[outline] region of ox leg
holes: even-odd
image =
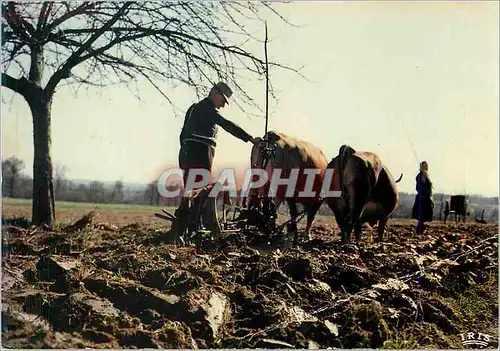
[[[333,212],[335,220],[341,232],[342,232],[343,225],[342,212],[340,204],[340,201],[336,200],[329,200],[328,199],[327,204],[331,211]]]
[[[380,242],[383,235],[384,230],[387,219],[386,215],[387,211],[384,212],[383,206],[380,202],[372,201],[368,201],[365,206],[361,221],[364,222],[369,222],[372,227],[378,222],[378,226],[377,230],[379,241]]]
[[[355,201],[354,195],[350,196],[348,195],[344,200],[342,205],[341,218],[343,218],[343,224],[341,232],[341,244],[350,244],[350,236],[354,226],[353,216],[354,214],[354,199]]]
[[[361,240],[362,230],[362,222],[361,220],[357,220],[354,226],[354,231],[357,244],[359,244]]]
[[[348,213],[345,220],[342,241],[343,244],[348,244],[350,241],[350,237],[351,233],[354,228],[356,223],[360,221],[361,216],[363,212],[364,206],[368,197],[369,190],[368,186],[366,189],[358,186],[358,189],[349,191],[346,197],[347,202],[343,206],[345,211]]]
[[[340,230],[341,242],[343,244],[349,243],[349,236],[353,226],[350,226],[350,222],[348,217],[349,211],[349,203],[345,197],[345,190],[342,197],[342,198],[334,204],[333,209],[332,209],[335,215],[336,220]]]
[[[383,240],[384,233],[388,218],[384,217],[382,218],[380,218],[379,223],[377,230],[378,234],[378,241],[380,244]]]
[[[305,205],[305,209],[307,213],[307,222],[305,231],[303,235],[303,239],[307,241],[308,240],[310,240],[310,230],[312,226],[312,224],[319,209],[321,205],[321,203],[317,204],[311,205]]]
[[[297,205],[294,201],[286,201],[288,202],[291,222],[288,224],[287,231],[289,236],[291,231],[292,233],[293,231],[293,245],[297,245],[298,243],[298,230],[296,221],[297,219],[298,214]]]

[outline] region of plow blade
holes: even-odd
[[[173,214],[169,212],[165,209],[162,209],[162,212],[169,217],[173,219],[176,219],[176,216]]]
[[[159,218],[173,222],[175,219],[176,218],[169,217],[162,214],[156,213],[154,215]]]

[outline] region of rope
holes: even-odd
[[[414,155],[419,164],[420,164],[421,161],[420,160],[414,147],[414,146],[407,129],[404,123],[404,121],[403,119],[399,120],[401,121],[402,125],[405,130],[406,134],[407,137]]]

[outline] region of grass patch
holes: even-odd
[[[494,313],[498,308],[498,277],[496,272],[492,272],[487,281],[472,286],[467,290],[453,297],[443,297],[435,293],[424,293],[425,299],[430,300],[433,305],[439,307],[431,301],[438,300],[445,306],[453,310],[455,318],[451,317],[459,332],[455,334],[445,333],[434,324],[426,322],[396,327],[391,333],[388,338],[381,347],[381,349],[422,349],[424,344],[426,349],[438,348],[446,348],[453,344],[457,348],[463,348],[458,333],[475,332],[481,332],[494,336],[490,343],[489,348],[498,346],[496,338],[498,327],[498,313]]]
[[[392,338],[384,342],[381,349],[397,349],[399,350],[404,349],[408,350],[410,349],[414,349],[418,348],[418,341],[415,336],[415,331],[413,330],[409,331],[410,328],[395,332]]]
[[[436,294],[428,294],[427,296],[432,299],[438,300],[452,309],[455,313],[457,319],[455,322],[461,333],[472,332],[480,332],[495,336],[498,332],[498,281],[496,272],[492,272],[487,281],[472,286],[467,290],[459,294],[455,297],[442,297]],[[490,341],[488,348],[497,347],[498,343],[496,337]],[[442,340],[445,336],[439,335]],[[453,335],[453,340],[457,337]]]
[[[433,324],[425,322],[421,323],[404,326],[402,329],[397,328],[391,332],[390,338],[383,343],[381,349],[403,349],[407,350],[416,349],[441,349],[453,347],[459,349],[463,346],[460,344],[458,335],[456,336],[450,337],[446,335]]]
[[[492,315],[494,306],[498,306],[498,282],[496,273],[492,272],[486,282],[476,284],[472,286],[467,290],[459,294],[455,297],[441,297],[440,295],[432,293],[427,295],[430,298],[439,300],[452,308],[460,319],[466,324],[471,327],[476,326],[479,321],[494,322],[492,319],[498,320],[498,315]]]
[[[491,273],[488,280],[484,283],[475,285],[470,289],[459,295],[457,301],[458,307],[458,311],[463,318],[472,325],[476,325],[479,321],[492,322],[492,318],[498,320],[498,315],[492,317],[493,311],[493,306],[498,305],[498,281],[495,273]]]
[[[459,311],[462,316],[470,321],[472,321],[481,316],[486,314],[489,310],[489,306],[488,302],[484,299],[479,297],[475,291],[469,291],[460,296],[458,301],[459,307]]]
[[[100,211],[109,210],[116,210],[140,212],[147,212],[158,211],[162,206],[141,205],[133,204],[98,203],[78,202],[56,201],[55,204],[56,210],[77,210],[79,209],[91,211],[92,210]],[[2,203],[4,207],[13,206],[25,206],[32,207],[32,200],[28,199],[7,198],[3,198]],[[175,208],[171,207],[167,207],[168,210],[175,210]]]

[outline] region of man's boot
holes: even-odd
[[[177,243],[182,243],[184,240],[184,233],[186,228],[188,211],[187,204],[188,206],[188,201],[183,201],[174,213],[176,219],[172,223],[170,232],[174,242]]]

